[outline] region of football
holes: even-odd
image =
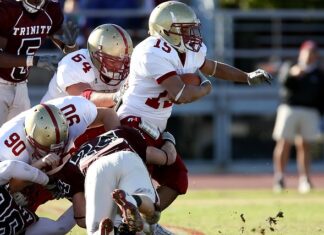
[[[186,74],[181,74],[179,75],[182,81],[186,84],[197,86],[199,86],[201,83],[201,78],[197,75],[193,73],[184,73]]]

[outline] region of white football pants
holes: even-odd
[[[112,198],[111,194],[114,189],[121,189],[130,194],[140,194],[148,196],[154,203],[156,200],[156,194],[148,172],[141,158],[136,153],[128,151],[121,151],[102,157],[94,162],[89,168],[86,175],[85,182],[86,212],[86,225],[88,234],[94,234],[98,230],[100,221],[104,218],[107,217],[114,221],[117,212],[117,208]]]
[[[1,109],[0,116],[0,126],[12,118],[24,111],[30,108],[30,100],[28,95],[27,82],[23,83],[13,84],[8,83],[2,79],[0,79],[0,111]]]

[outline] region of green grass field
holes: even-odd
[[[238,235],[242,234],[261,235],[267,234],[276,235],[320,235],[324,234],[324,190],[317,190],[307,195],[300,195],[295,190],[290,190],[281,194],[274,194],[269,190],[203,190],[195,191],[191,190],[184,196],[179,197],[173,205],[163,212],[160,222],[164,225],[181,227],[193,229],[207,235]],[[69,202],[61,200],[48,203],[39,209],[39,215],[56,218],[59,212],[68,206]],[[85,230],[75,227],[70,234],[77,235],[86,234]],[[279,212],[283,212],[283,217],[277,217]],[[177,234],[189,234],[187,233],[177,232]]]

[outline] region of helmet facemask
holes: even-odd
[[[63,141],[57,144],[53,144],[49,147],[43,146],[41,144],[37,143],[37,141],[30,136],[27,136],[27,139],[31,145],[34,149],[34,153],[33,153],[32,157],[36,159],[40,159],[51,153],[56,153],[54,154],[60,155],[64,153],[65,147],[67,143],[67,139],[66,141]]]
[[[123,57],[114,56],[107,54],[100,50],[98,50],[92,54],[92,57],[97,61],[100,66],[98,69],[100,74],[100,78],[102,81],[108,85],[112,86],[116,86],[120,84],[128,75],[129,73],[130,62],[130,58],[127,54],[122,58]]]
[[[30,0],[22,0],[22,3],[27,12],[31,13],[35,13],[42,9],[42,8],[45,4],[46,0],[31,1],[36,3],[31,3]]]
[[[202,39],[200,31],[200,21],[197,17],[194,11],[187,5],[183,3],[176,1],[168,1],[160,4],[154,8],[150,15],[149,20],[149,34],[152,36],[161,37],[169,43],[177,50],[182,53],[186,52],[187,50],[195,52],[199,51],[202,45]]]
[[[172,24],[169,31],[164,30],[164,34],[169,37],[173,39],[172,41],[178,41],[178,44],[174,44],[173,46],[183,52],[187,49],[194,52],[198,52],[200,49],[202,45],[202,39],[200,31],[200,23],[172,23]]]

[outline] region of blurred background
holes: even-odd
[[[177,140],[177,147],[191,172],[272,172],[272,154],[275,143],[272,139],[272,132],[275,120],[277,107],[279,103],[279,85],[276,79],[280,67],[284,61],[297,59],[300,44],[304,41],[310,39],[318,43],[321,55],[324,55],[324,9],[324,1],[316,0],[303,1],[299,0],[291,1],[269,0],[193,0],[184,2],[193,7],[201,21],[203,38],[208,50],[208,57],[230,64],[247,72],[251,72],[257,68],[263,68],[274,76],[274,84],[255,87],[217,80],[213,80],[213,92],[208,96],[192,104],[176,105],[167,129],[173,133]],[[81,29],[78,41],[80,48],[85,47],[88,34],[97,26],[104,23],[115,23],[126,29],[132,37],[135,47],[138,42],[147,37],[148,25],[148,18],[153,8],[163,1],[145,0],[62,0],[61,4],[67,18],[77,21]],[[34,69],[31,73],[29,84],[30,97],[33,105],[38,103],[45,92],[52,74],[39,69]],[[318,171],[324,170],[324,146],[320,138],[312,147],[312,171]],[[58,50],[49,44],[40,51],[45,54],[58,53]],[[291,162],[288,168],[288,172],[296,172],[295,151],[291,155]]]

